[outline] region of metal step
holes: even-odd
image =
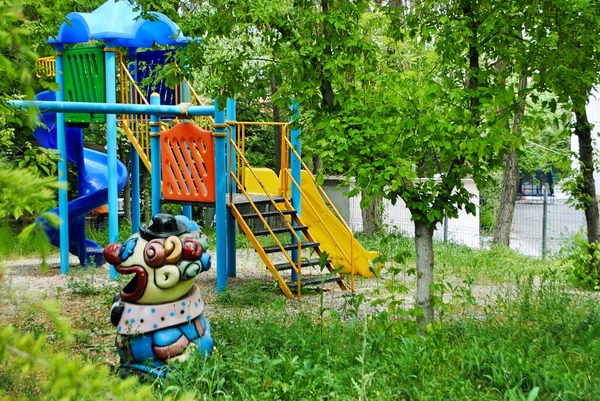
[[[231,201],[237,206],[246,206],[251,204],[247,197],[243,194],[239,193],[232,193],[231,196]],[[271,201],[267,195],[263,195],[249,194],[250,198],[255,205],[259,205],[272,204]],[[277,203],[281,203],[285,201],[285,198],[278,196],[272,196],[271,198]]]
[[[297,214],[297,211],[293,210],[284,210],[278,211],[280,210],[276,211],[266,212],[261,212],[261,216],[265,218],[267,217],[280,216],[281,214],[286,215],[293,215]],[[252,213],[248,214],[244,214],[240,216],[245,220],[259,217],[259,215],[255,213]]]
[[[272,228],[272,232],[275,234],[286,233],[291,233],[291,230],[287,227],[283,227],[279,228]],[[269,231],[265,229],[266,230],[261,230],[253,231],[253,234],[256,236],[270,235]],[[304,231],[308,229],[308,226],[295,226],[294,229],[298,231]]]
[[[302,250],[303,249],[314,248],[319,246],[320,244],[317,242],[302,242],[300,245]],[[267,247],[263,248],[264,252],[266,253],[270,253],[281,252],[281,250],[279,246],[270,246],[272,247]],[[298,244],[297,244],[291,243],[293,244],[287,244],[283,245],[284,250],[288,251],[298,249]]]
[[[341,276],[332,276],[324,278],[320,277],[316,277],[307,279],[301,279],[301,286],[303,287],[319,285],[334,282],[342,282],[344,278]],[[297,288],[297,282],[291,281],[286,283],[290,289]]]
[[[317,258],[313,258],[313,259],[306,260],[302,260],[301,267],[303,268],[308,266],[312,266],[319,265],[321,259]],[[292,265],[288,262],[284,263],[274,264],[275,269],[279,271],[289,270],[292,269]],[[331,260],[328,259],[326,264],[331,263]]]

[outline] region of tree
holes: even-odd
[[[517,192],[517,188],[519,177],[519,168],[517,150],[514,145],[508,148],[504,156],[504,166],[501,196],[493,236],[494,243],[509,246]],[[525,110],[525,91],[527,88],[527,76],[522,76],[519,80],[519,91],[522,95],[520,106],[514,114],[514,118],[512,124],[507,120],[505,124],[508,135],[518,138],[521,130],[522,121]]]
[[[478,185],[484,185],[490,174],[501,162],[504,151],[512,145],[513,138],[507,134],[506,124],[522,99],[522,94],[506,84],[507,78],[515,71],[509,68],[497,68],[498,61],[515,59],[514,48],[507,45],[521,35],[518,23],[514,23],[514,3],[484,1],[442,1],[416,2],[406,15],[410,32],[424,48],[428,48],[427,42],[431,41],[436,54],[431,66],[416,71],[432,71],[429,78],[424,73],[420,82],[415,82],[412,86],[421,90],[421,96],[417,97],[408,90],[408,102],[399,109],[412,112],[405,117],[414,133],[404,135],[412,146],[402,145],[403,157],[411,161],[402,174],[413,178],[386,196],[400,196],[407,204],[414,222],[418,277],[417,302],[424,310],[423,323],[429,323],[433,317],[430,288],[433,277],[433,255],[431,243],[434,227],[443,220],[444,213],[453,218],[461,207],[473,213],[474,206],[461,180],[471,176]],[[416,108],[415,97],[424,101]],[[399,89],[411,86],[407,83],[400,85]]]
[[[588,240],[592,257],[592,265],[600,282],[600,256],[593,251],[594,245],[600,243],[600,218],[593,174],[595,170],[592,131],[587,114],[586,105],[593,89],[600,81],[600,37],[596,34],[600,28],[600,3],[595,1],[581,0],[540,0],[534,3],[529,16],[531,23],[526,26],[526,34],[535,45],[533,52],[534,67],[539,73],[538,81],[540,87],[549,90],[557,97],[557,101],[550,102],[549,106],[554,110],[558,103],[574,114],[573,132],[579,138],[579,172],[570,189],[579,207],[585,210]]]

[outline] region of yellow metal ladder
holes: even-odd
[[[264,189],[264,195],[249,194],[236,174],[230,172],[231,184],[235,186],[240,193],[230,193],[228,204],[233,216],[278,284],[285,295],[289,298],[294,298],[293,288],[299,301],[301,298],[302,287],[313,286],[321,286],[326,283],[335,282],[343,291],[348,289],[343,277],[337,271],[330,260],[326,259],[320,245],[310,234],[310,227],[304,224],[288,198],[270,195],[253,171],[240,148],[233,141],[229,141],[231,148],[236,150],[238,156],[242,163]],[[303,273],[303,268],[319,266],[322,270],[318,276],[307,277]],[[286,271],[295,272],[297,279],[286,281],[282,275]],[[253,230],[250,224],[251,220],[259,220],[262,224],[261,228]],[[278,234],[289,234],[291,243],[283,243]],[[303,251],[312,250],[317,257],[304,257]],[[272,243],[268,245],[261,242],[260,237],[270,238]],[[277,262],[271,255],[280,255],[281,262]],[[261,211],[263,206],[268,206],[271,210]],[[278,223],[275,227],[268,220],[273,220]],[[295,255],[290,255],[289,251],[295,251]],[[242,212],[243,208],[250,209]]]

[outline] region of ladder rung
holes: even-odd
[[[276,211],[266,212],[261,212],[260,216],[265,217],[270,217],[284,215],[295,215],[297,212],[294,210],[280,210]],[[258,214],[254,213],[249,213],[251,214],[245,214],[240,216],[245,220],[253,218],[258,218],[259,216]]]
[[[317,247],[320,245],[318,242],[301,242],[300,245],[301,249],[305,249]],[[272,247],[267,247],[263,248],[264,252],[267,253],[281,252],[281,248],[278,246],[270,246]],[[291,244],[287,244],[283,245],[283,249],[287,251],[292,250],[294,250],[298,248],[298,244],[297,243],[293,243]]]
[[[266,196],[256,196],[250,195],[253,204],[258,205],[272,204],[271,200]],[[238,196],[233,198],[233,203],[237,206],[246,206],[251,204],[250,200],[249,200],[244,196],[243,198]],[[276,203],[281,203],[285,201],[285,198],[277,196],[272,196],[273,201]]]
[[[313,258],[313,259],[306,260],[302,260],[301,263],[301,267],[303,267],[319,265],[321,259],[317,258]],[[292,265],[288,262],[284,263],[274,264],[275,269],[279,271],[289,270],[292,269]],[[331,260],[327,259],[326,264],[332,263],[331,262]]]
[[[277,228],[273,228],[271,229],[274,234],[284,233],[288,233],[292,231],[287,226],[285,227]],[[266,230],[258,230],[253,232],[254,237],[255,236],[259,236],[268,235],[271,233],[269,231],[265,229]],[[308,229],[308,226],[294,226],[294,230],[299,231],[304,231]]]

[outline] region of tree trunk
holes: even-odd
[[[480,122],[479,109],[480,102],[478,93],[479,85],[479,74],[480,70],[479,57],[479,43],[478,28],[480,23],[476,17],[475,4],[468,0],[463,7],[463,14],[469,19],[468,26],[472,33],[472,38],[469,44],[468,51],[468,59],[469,65],[466,86],[471,90],[470,97],[470,105],[469,109],[472,111],[475,118],[475,122],[478,126]]]
[[[123,192],[124,204],[124,218],[129,221],[132,221],[131,217],[132,213],[131,212],[131,185],[130,187],[131,180],[128,180],[125,187]]]
[[[361,211],[363,222],[363,233],[370,235],[372,235],[380,233],[383,227],[383,220],[382,222],[383,213],[382,196],[378,195],[380,196],[373,197],[368,207],[361,209]],[[364,191],[361,192],[363,199],[365,195]]]
[[[510,236],[513,220],[518,183],[518,159],[515,151],[512,147],[504,157],[504,169],[502,193],[500,203],[493,235],[493,239],[494,243],[506,246],[510,245]]]
[[[422,309],[422,315],[416,320],[422,328],[433,322],[434,317],[433,304],[431,289],[433,282],[434,256],[433,251],[433,229],[429,228],[426,224],[420,221],[415,221],[415,239],[417,272],[417,281],[416,304]]]
[[[496,226],[494,230],[494,243],[506,246],[510,246],[510,235],[514,213],[519,178],[518,161],[515,149],[512,146],[509,151],[504,157],[504,166],[503,185],[500,203],[496,221]],[[521,124],[525,109],[525,96],[523,95],[522,100],[516,113],[514,118],[512,130],[512,135],[519,135]],[[521,77],[519,85],[519,91],[523,94],[527,86],[527,77]]]
[[[313,164],[312,168],[313,167],[312,171],[314,175],[317,175],[320,171],[322,167],[322,160],[320,156],[318,155],[313,155],[312,160]]]
[[[600,238],[600,227],[598,203],[595,188],[593,156],[593,148],[591,126],[588,121],[585,105],[575,112],[576,119],[575,128],[575,133],[578,137],[579,141],[579,157],[581,172],[583,179],[582,193],[588,199],[585,203],[585,215],[586,219],[588,240],[590,244],[599,242]],[[599,279],[600,277],[600,265],[596,263],[598,269]]]
[[[321,69],[321,76],[320,91],[322,98],[322,105],[324,110],[330,114],[333,110],[335,96],[331,80],[324,75],[324,67],[322,64]],[[323,24],[323,36],[326,44],[323,52],[327,57],[328,60],[333,55],[330,39],[329,27],[325,21]],[[321,0],[322,13],[326,16],[329,14],[328,4],[329,6],[329,0]]]

